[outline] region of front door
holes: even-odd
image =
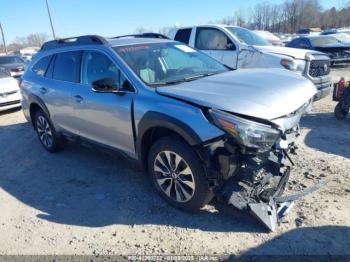
[[[117,93],[100,93],[92,91],[92,85],[94,81],[106,78],[112,78],[118,86],[123,86],[127,80],[117,67],[107,55],[99,51],[84,51],[82,59],[81,72],[81,85],[73,91],[72,96],[74,101],[74,105],[76,124],[79,130],[79,135],[90,140],[122,150],[131,156],[135,154],[132,126],[131,107],[134,94],[133,88],[128,85],[128,89]]]

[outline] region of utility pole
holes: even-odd
[[[0,23],[0,29],[2,37],[4,49],[5,50],[5,54],[7,54],[7,49],[4,35],[3,28],[1,22]]]
[[[55,32],[53,26],[51,15],[48,3],[48,0],[46,0],[46,5],[49,18],[52,32],[53,38],[54,39],[56,39]]]

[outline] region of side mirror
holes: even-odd
[[[105,78],[94,81],[92,84],[92,90],[95,92],[109,93],[113,92],[117,92],[119,91],[119,87],[117,85],[116,81],[112,78]]]

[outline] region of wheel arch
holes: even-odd
[[[136,137],[136,149],[140,165],[147,171],[147,158],[149,150],[153,143],[160,138],[165,136],[172,135],[176,135],[185,142],[191,146],[199,145],[203,142],[193,129],[185,123],[180,120],[164,114],[157,112],[147,112],[144,116],[140,121],[138,125],[138,133]]]
[[[49,111],[46,106],[42,100],[42,99],[35,95],[31,95],[29,99],[29,112],[32,125],[33,125],[34,128],[35,126],[34,120],[36,112],[40,109],[44,111],[47,116],[50,117],[50,115]]]

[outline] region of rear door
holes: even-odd
[[[121,150],[132,156],[135,154],[134,142],[132,124],[132,112],[131,108],[134,95],[134,90],[130,83],[118,67],[106,53],[98,50],[88,50],[83,53],[81,69],[80,85],[76,88],[72,94],[75,114],[74,120],[74,124],[79,131],[80,136],[101,144],[107,145]],[[124,89],[118,93],[100,93],[92,91],[92,85],[94,81],[103,79],[110,78],[114,80],[116,85]]]
[[[77,131],[72,123],[73,111],[73,103],[71,93],[78,83],[79,71],[81,55],[81,51],[69,51],[43,57],[33,66],[32,70],[37,76],[35,83],[35,94],[41,98],[44,102],[49,111],[52,121],[56,127],[64,129],[73,133],[77,133]]]
[[[72,91],[77,88],[79,80],[79,71],[82,52],[80,51],[70,51],[56,54],[49,67],[46,73],[46,77],[52,78],[52,81],[48,82],[47,85],[42,87],[42,94],[47,97],[45,104],[49,106],[49,109],[53,122],[65,130],[78,135],[78,131],[74,123],[74,115],[73,106]]]

